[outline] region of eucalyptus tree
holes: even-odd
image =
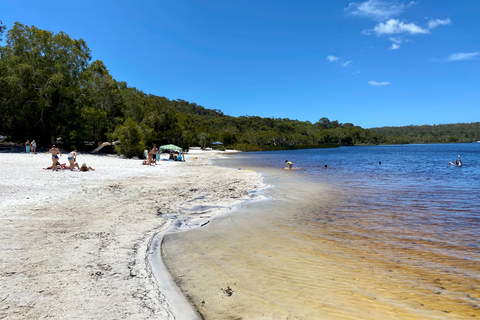
[[[49,143],[59,137],[68,138],[70,131],[76,127],[78,115],[78,104],[80,97],[80,82],[79,75],[86,69],[91,58],[90,51],[83,39],[73,39],[63,32],[55,33],[17,23],[7,32],[5,45],[1,47],[0,72],[0,117],[3,133],[15,140],[24,140],[28,138],[33,138],[44,143]]]
[[[4,41],[3,40],[3,35],[4,31],[6,28],[5,24],[4,26],[1,19],[0,21],[0,42]]]
[[[114,131],[115,128],[123,122],[123,116],[122,109],[124,101],[118,84],[109,73],[106,67],[102,61],[96,60],[90,64],[86,70],[81,75],[83,85],[81,89],[82,95],[82,105],[80,111],[80,120],[81,124],[73,137],[76,140],[94,141],[97,144],[106,140],[107,134]]]

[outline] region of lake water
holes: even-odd
[[[165,261],[176,281],[204,318],[209,319],[465,319],[480,318],[480,143],[457,144],[347,147],[324,149],[233,154],[229,159],[219,161],[218,165],[261,172],[270,187],[263,191],[269,200],[248,202],[227,216],[213,221],[208,227],[167,236],[164,241]],[[455,167],[448,164],[462,156],[463,167]],[[284,170],[285,159],[293,162],[293,170]]]

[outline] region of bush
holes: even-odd
[[[131,158],[136,156],[140,156],[146,148],[144,141],[145,135],[140,129],[137,123],[134,122],[131,118],[127,118],[122,126],[118,127],[114,132],[114,136],[118,138],[121,143],[115,147],[118,153],[127,157],[127,158]]]

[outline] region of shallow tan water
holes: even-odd
[[[168,235],[163,242],[164,260],[178,284],[205,319],[470,319],[480,317],[480,254],[473,249],[459,248],[453,239],[443,239],[433,219],[426,230],[410,227],[410,218],[398,214],[398,207],[390,212],[384,206],[380,215],[374,204],[365,204],[364,196],[379,190],[341,188],[302,180],[289,173],[271,171],[270,177],[276,186],[265,191],[271,200],[247,203],[239,210],[196,230]],[[415,207],[405,207],[413,218]]]

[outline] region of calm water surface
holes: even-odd
[[[208,319],[463,319],[480,318],[480,312],[480,144],[466,144],[381,146],[251,153],[239,154],[218,162],[222,166],[260,171],[272,187],[264,191],[270,200],[245,204],[240,210],[214,222],[208,228],[167,236],[164,245],[166,264],[181,287],[202,315]],[[461,155],[464,166],[455,167],[448,164]],[[285,159],[293,162],[295,170],[283,170]]]

